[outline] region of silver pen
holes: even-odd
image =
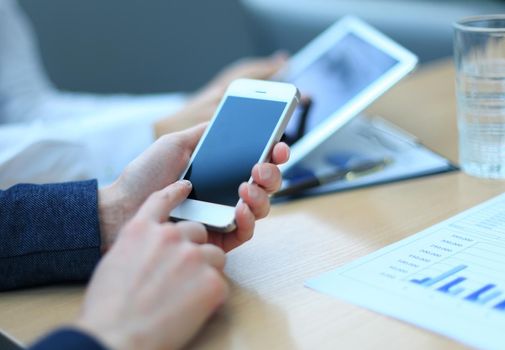
[[[305,176],[298,180],[288,181],[288,185],[274,194],[275,197],[285,196],[297,194],[303,191],[329,183],[337,181],[351,181],[364,176],[374,173],[383,169],[393,161],[389,157],[376,160],[364,161],[356,164],[348,168],[342,169],[337,169],[334,171],[329,171],[313,176]]]

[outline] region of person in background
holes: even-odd
[[[28,20],[15,0],[0,0],[0,189],[5,189],[17,183],[44,183],[97,178],[101,185],[109,184],[120,174],[122,169],[153,142],[155,138],[167,133],[184,129],[210,119],[228,84],[236,78],[248,78],[265,79],[270,77],[284,65],[286,58],[284,54],[276,54],[271,57],[241,60],[225,69],[205,86],[193,94],[187,96],[181,93],[139,96],[123,95],[113,95],[109,96],[66,92],[56,89],[46,76],[40,60],[35,36]]]
[[[188,130],[163,136],[125,168],[120,177],[109,186],[98,189],[96,180],[45,185],[16,185],[0,194],[0,290],[5,290],[46,284],[87,280],[95,269],[80,314],[73,323],[52,333],[32,346],[31,350],[56,349],[167,349],[180,348],[190,340],[204,323],[226,300],[228,287],[222,274],[225,262],[225,253],[252,238],[255,220],[265,217],[269,210],[269,195],[279,188],[282,179],[278,166],[289,159],[289,147],[283,143],[276,144],[272,151],[271,163],[256,164],[252,170],[253,183],[243,183],[237,191],[242,200],[236,209],[236,230],[230,233],[207,232],[201,224],[187,222],[167,223],[169,212],[190,194],[191,184],[185,180],[177,181],[205,128],[205,123]],[[102,261],[95,267],[104,253]]]

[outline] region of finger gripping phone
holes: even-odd
[[[245,79],[239,79],[231,83],[207,129],[195,149],[188,166],[181,178],[191,181],[193,188],[189,197],[170,213],[170,218],[175,221],[186,220],[201,222],[210,229],[228,233],[235,229],[235,208],[239,202],[238,187],[245,181],[252,182],[251,171],[256,163],[268,161],[273,147],[280,139],[289,120],[299,100],[299,92],[293,84]]]

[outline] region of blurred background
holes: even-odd
[[[452,55],[452,22],[464,16],[492,13],[505,13],[505,0],[258,0],[224,0],[214,1],[192,0],[19,0],[32,21],[39,39],[43,61],[53,82],[60,88],[74,91],[143,93],[193,90],[205,83],[223,66],[243,56],[264,55],[282,48],[294,53],[333,22],[344,15],[352,14],[360,17],[419,55],[422,63]]]

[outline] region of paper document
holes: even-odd
[[[487,349],[505,349],[505,193],[495,198],[432,227],[337,269],[307,281],[306,285],[314,289],[436,332],[475,347]]]

